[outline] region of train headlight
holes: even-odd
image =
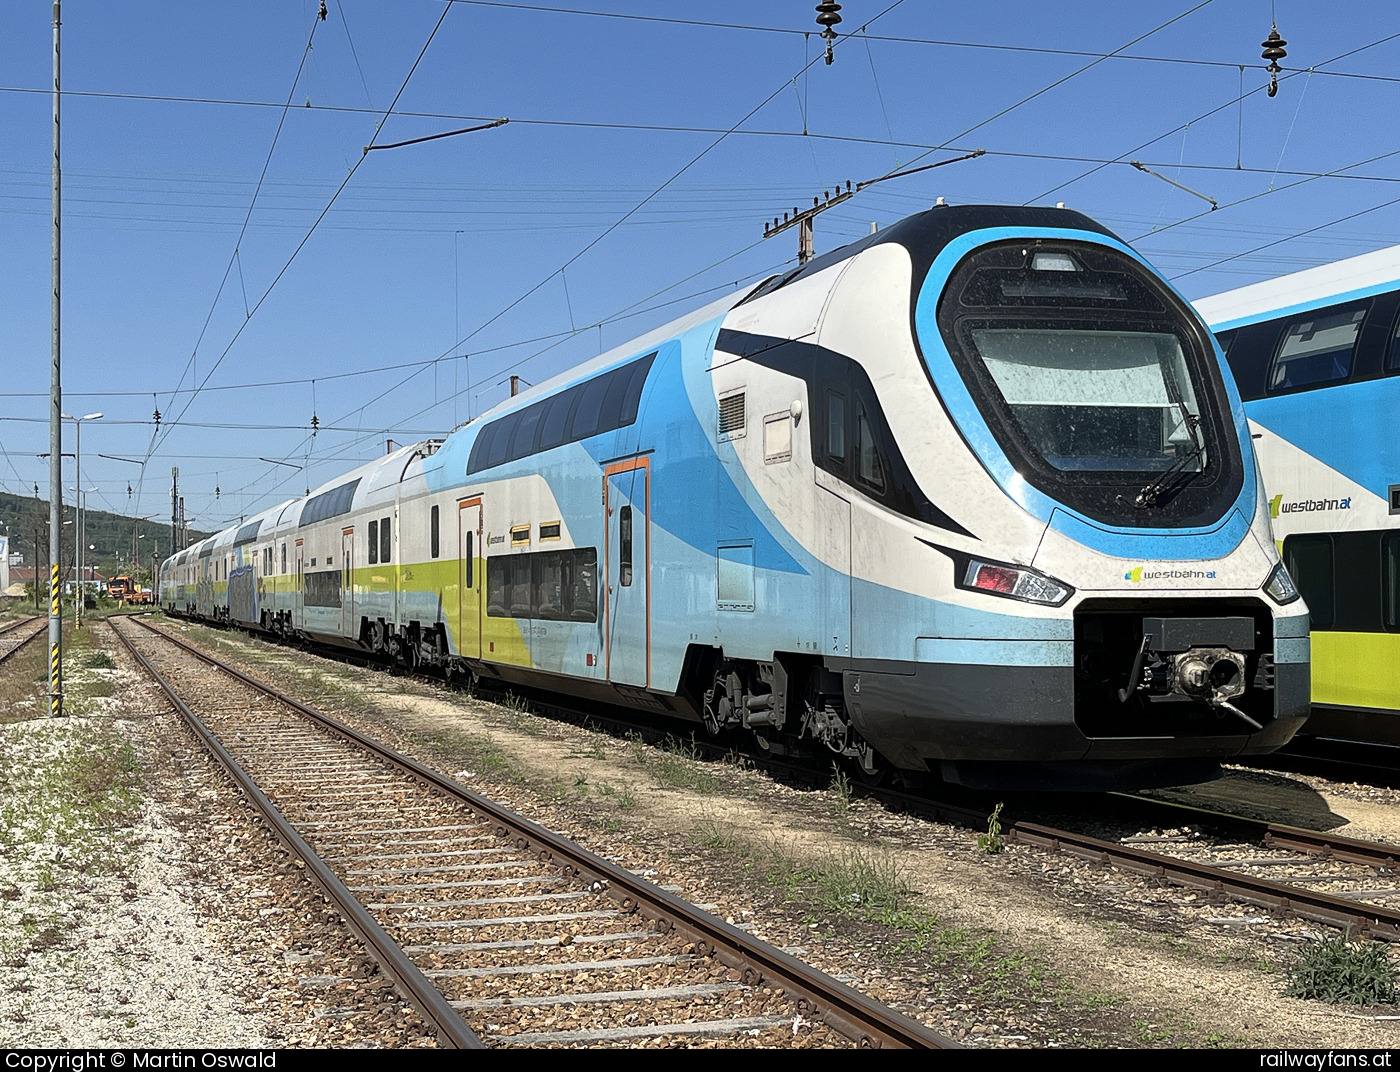
[[[1298,599],[1300,594],[1282,562],[1280,562],[1271,573],[1263,586],[1263,590],[1277,603],[1281,605],[1286,605]]]
[[[960,587],[1044,605],[1059,606],[1075,593],[1072,588],[1043,574],[1017,566],[970,559],[959,583]]]

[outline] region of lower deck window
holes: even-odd
[[[489,617],[591,622],[597,621],[597,552],[595,548],[496,556],[487,560],[487,613]]]
[[[325,570],[314,572],[308,572],[304,574],[305,591],[304,604],[309,607],[341,607],[342,570]]]

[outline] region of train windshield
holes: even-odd
[[[1090,516],[1114,524],[1204,523],[1217,517],[1238,494],[1244,466],[1212,340],[1199,318],[1149,269],[1120,251],[1089,242],[1014,241],[985,246],[969,254],[948,277],[936,314],[941,335],[988,428],[1017,472],[1038,489]]]
[[[1195,433],[1201,416],[1179,339],[1172,333],[1061,327],[990,326],[972,328],[970,339],[1024,438],[1048,464],[1059,470],[1121,470],[1146,473],[1178,466],[1178,471],[1197,472],[1205,468],[1206,455]]]

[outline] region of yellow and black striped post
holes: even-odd
[[[61,654],[61,637],[55,637],[51,628],[49,688],[51,718],[64,715],[63,706]],[[61,619],[59,569],[58,563],[53,563],[51,574],[51,599],[50,618],[51,624],[57,622],[61,630]]]

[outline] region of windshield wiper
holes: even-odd
[[[1201,458],[1204,452],[1204,443],[1197,438],[1195,425],[1199,421],[1199,417],[1190,414],[1178,402],[1192,445],[1192,449],[1179,457],[1160,475],[1141,489],[1134,500],[1134,505],[1139,508],[1144,508],[1154,505],[1168,486],[1170,481],[1192,461]],[[1203,470],[1198,469],[1185,477],[1180,483],[1184,485]]]

